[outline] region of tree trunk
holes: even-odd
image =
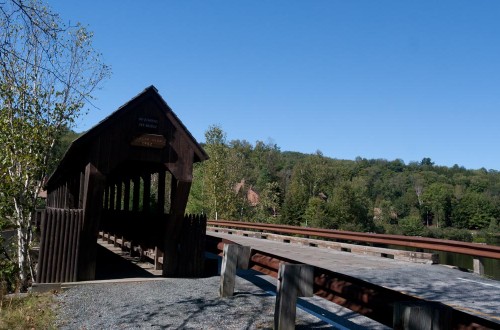
[[[17,230],[17,257],[18,261],[20,286],[21,287],[17,288],[23,291],[28,288],[30,278],[29,277],[31,265],[30,264],[28,255],[30,242],[29,236],[29,231],[26,227],[22,220],[20,220],[20,225]]]

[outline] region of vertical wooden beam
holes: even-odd
[[[63,259],[66,252],[67,240],[66,232],[67,224],[69,220],[69,209],[65,209],[63,210],[59,210],[60,216],[61,216],[59,224],[60,229],[59,234],[59,245],[56,252],[56,273],[55,282],[62,282],[63,280],[64,269],[63,263]]]
[[[85,180],[85,174],[84,172],[80,172],[79,194],[78,208],[81,209],[83,209],[84,190]]]
[[[64,266],[64,270],[63,281],[66,282],[70,281],[70,277],[71,273],[73,253],[72,248],[73,240],[75,239],[73,234],[76,214],[77,210],[70,210],[70,216],[68,220],[67,229],[67,243],[65,247],[65,256],[63,262]]]
[[[148,212],[150,211],[150,203],[151,183],[151,175],[150,173],[146,173],[142,175],[144,188],[143,186],[143,211],[147,213]]]
[[[71,248],[72,254],[71,268],[71,272],[70,281],[77,281],[78,275],[78,256],[80,248],[80,234],[82,230],[83,226],[83,210],[79,210],[77,214],[76,222],[74,225],[72,234],[74,239],[73,240]]]
[[[479,257],[474,257],[473,260],[473,271],[474,273],[482,276],[483,274],[484,276],[484,263],[483,258]]]
[[[313,282],[314,276],[313,267],[309,265],[299,264],[291,264],[281,263],[279,269],[278,275],[277,290],[274,319],[274,329],[278,330],[295,329],[296,309],[297,297],[311,297],[313,294]]]
[[[452,315],[451,308],[441,303],[428,301],[422,302],[406,302],[395,302],[394,306],[393,321],[393,329],[401,330],[406,329],[431,330],[444,330],[451,329],[452,319]]]
[[[165,202],[165,198],[166,178],[166,172],[161,170],[158,174],[158,198],[157,209],[158,213],[163,214],[164,212]]]
[[[236,272],[237,268],[244,269],[248,269],[251,251],[251,248],[248,246],[243,246],[236,244],[224,244],[222,266],[221,266],[220,289],[220,297],[226,297],[233,296],[234,292]]]
[[[67,208],[74,208],[75,200],[75,196],[76,198],[74,191],[75,193],[75,181],[74,176],[69,177],[68,186],[67,195],[68,193],[67,200],[68,198]]]
[[[124,203],[124,210],[128,212],[129,210],[130,212],[130,178],[127,178],[124,182]]]
[[[103,209],[109,209],[109,203],[110,187],[108,186],[106,186],[104,190],[104,194]]]
[[[95,276],[96,255],[98,230],[102,205],[102,201],[104,186],[104,177],[92,163],[86,165],[85,174],[84,203],[83,212],[83,226],[79,241],[78,262],[77,272],[78,274],[78,280],[93,280]]]
[[[132,209],[134,212],[138,212],[139,210],[140,189],[140,177],[138,176],[134,176],[133,179],[133,209]]]
[[[115,197],[116,189],[116,185],[113,181],[113,183],[111,183],[109,187],[110,191],[109,196],[110,201],[109,204],[109,210],[115,210],[115,203],[116,199]]]
[[[163,263],[163,276],[171,277],[174,276],[179,276],[178,268],[179,258],[179,252],[177,248],[180,242],[180,234],[182,227],[182,223],[191,185],[191,182],[179,181],[172,177],[172,185],[171,194],[172,198],[171,207],[171,211],[168,218],[165,235],[165,245]]]
[[[119,180],[116,185],[116,203],[115,210],[119,211],[122,210],[122,187],[123,185],[121,180]]]
[[[154,269],[157,270],[162,270],[161,265],[159,261],[159,258],[163,258],[163,254],[161,250],[156,246],[155,245],[154,265]]]
[[[47,260],[47,265],[45,269],[45,278],[44,282],[51,283],[51,276],[53,257],[53,252],[55,248],[55,235],[57,211],[56,209],[48,209],[48,222],[47,226],[48,232],[46,237],[48,238],[48,244],[46,256]]]
[[[58,252],[60,248],[60,232],[62,220],[62,209],[57,209],[55,213],[54,222],[54,242],[53,249],[49,251],[51,255],[51,259],[49,271],[50,276],[48,282],[53,283],[57,281],[57,258]]]

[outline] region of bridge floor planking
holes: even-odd
[[[223,238],[280,256],[362,279],[372,283],[428,300],[439,301],[458,309],[481,316],[500,323],[500,282],[481,277],[477,275],[442,265],[417,264],[385,258],[367,256],[315,247],[311,247],[252,238],[235,235],[210,232],[211,236]]]

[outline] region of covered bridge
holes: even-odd
[[[111,231],[115,234],[148,247],[155,247],[164,252],[162,275],[167,276],[198,276],[203,269],[202,251],[189,243],[198,242],[204,237],[206,221],[203,217],[185,217],[185,210],[192,181],[193,163],[209,159],[205,152],[159,94],[155,86],[150,86],[72,143],[65,155],[47,183],[47,207],[42,216],[40,251],[37,282],[42,283],[90,280],[95,278],[97,239],[99,230]]]

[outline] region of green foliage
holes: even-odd
[[[304,213],[304,221],[303,225],[307,227],[326,228],[333,228],[334,224],[331,217],[329,213],[329,207],[328,203],[319,197],[311,197],[308,202],[306,209]]]
[[[47,169],[46,173],[51,174],[55,169],[57,165],[62,158],[73,141],[79,137],[84,134],[84,132],[78,133],[74,131],[67,127],[61,129],[60,137],[55,142],[51,152],[51,156],[49,157],[49,161],[47,165]]]
[[[399,227],[400,227],[403,234],[407,236],[422,236],[424,233],[424,228],[425,228],[420,217],[416,216],[409,216],[399,221]]]
[[[353,188],[351,183],[345,182],[335,189],[332,199],[331,213],[332,217],[332,223],[330,228],[335,229],[353,230],[355,228],[361,231],[369,231],[373,228],[373,223],[369,216],[368,201],[358,192]]]
[[[194,167],[194,181],[188,208],[198,213],[202,210],[214,218],[214,201],[217,197],[219,207],[226,202],[225,211],[219,211],[219,217],[245,221],[268,222],[336,229],[437,237],[469,241],[471,236],[468,230],[487,228],[492,221],[500,219],[500,173],[496,171],[470,170],[457,166],[450,168],[435,165],[429,157],[407,165],[401,160],[388,161],[383,159],[370,160],[359,157],[354,161],[327,158],[320,151],[310,155],[293,152],[281,152],[275,144],[258,141],[253,145],[245,140],[226,141],[225,134],[219,126],[209,128],[206,147],[212,159]],[[246,194],[251,190],[259,195],[258,203],[253,205]],[[216,177],[220,188],[217,192],[211,188]]]
[[[430,227],[425,229],[422,236],[439,239],[446,239],[467,242],[473,242],[473,236],[470,231],[466,229],[461,229],[452,227],[438,228],[434,227]]]
[[[14,292],[18,285],[18,270],[16,261],[12,252],[13,249],[9,248],[11,246],[5,242],[0,234],[0,299],[4,294]]]
[[[474,237],[474,241],[479,243],[483,243],[500,246],[500,225],[499,221],[495,219],[491,219],[490,225],[486,228],[478,232],[476,236]]]
[[[217,125],[209,127],[205,134],[206,141],[205,150],[211,158],[203,163],[203,186],[205,206],[206,212],[210,218],[221,219],[230,219],[237,214],[236,202],[236,195],[232,186],[237,182],[234,169],[238,167],[236,162],[230,163],[230,151],[227,145],[225,132]]]
[[[440,183],[436,182],[429,185],[427,189],[423,192],[422,196],[424,207],[424,211],[429,211],[431,217],[432,215],[433,224],[438,227],[442,226],[449,225],[451,221],[450,219],[451,215],[452,205],[451,206],[453,195],[453,188],[450,184]],[[425,214],[426,221],[429,215],[426,212]]]
[[[459,228],[478,229],[486,228],[493,221],[497,221],[499,215],[498,212],[498,205],[495,205],[495,201],[485,194],[483,193],[479,193],[474,190],[465,193],[461,199],[457,202],[452,214],[452,225]]]
[[[0,68],[0,144],[2,148],[0,155],[0,221],[7,221],[18,230],[17,254],[19,274],[24,287],[28,284],[29,277],[33,271],[29,250],[32,238],[31,215],[38,204],[38,195],[53,163],[51,159],[56,153],[54,147],[67,130],[81,114],[85,102],[91,99],[91,94],[103,79],[109,75],[109,68],[101,62],[101,56],[92,47],[92,33],[80,25],[68,26],[40,0],[18,1],[8,0],[3,3],[0,12],[0,56],[2,64]]]

